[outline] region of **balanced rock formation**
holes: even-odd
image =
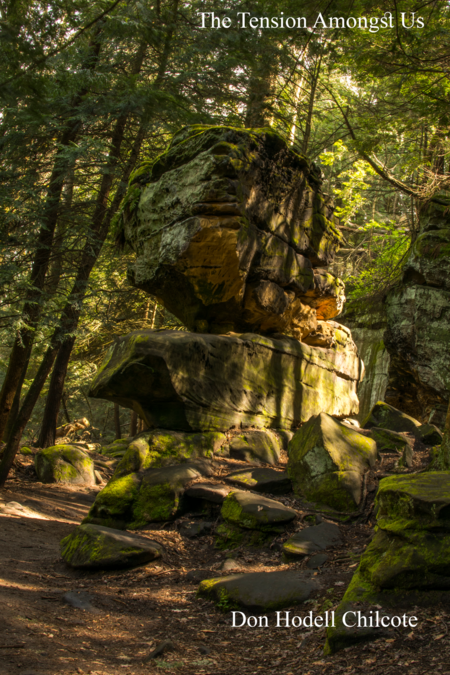
[[[384,341],[391,356],[389,384],[386,394],[386,401],[423,422],[431,422],[443,428],[450,395],[450,352],[448,348],[450,335],[450,198],[444,195],[437,195],[438,202],[434,200],[420,216],[420,233],[413,245],[404,269],[402,284],[390,292],[386,300],[387,328]]]
[[[108,353],[91,386],[90,396],[111,400],[137,411],[149,427],[185,431],[224,431],[234,426],[289,429],[323,411],[342,417],[353,415],[358,410],[357,385],[364,370],[349,332],[346,328],[346,342],[341,335],[333,348],[313,347],[288,337],[271,338],[253,334],[219,336],[205,334],[201,335],[177,331],[137,331],[118,339]]]
[[[131,183],[123,215],[123,238],[136,251],[136,261],[129,271],[129,278],[134,285],[155,296],[192,331],[223,334],[230,331],[267,333],[280,332],[300,339],[317,329],[317,320],[327,320],[340,313],[345,299],[343,283],[325,271],[341,241],[330,204],[321,193],[321,173],[307,158],[292,151],[285,140],[270,129],[249,130],[226,127],[193,126],[185,128],[175,135],[167,151],[152,165],[140,168]]]

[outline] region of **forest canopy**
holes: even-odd
[[[142,163],[151,164],[162,152],[175,132],[187,124],[206,124],[273,128],[322,169],[325,193],[333,196],[345,242],[332,270],[346,281],[349,299],[382,294],[398,280],[403,261],[418,232],[418,215],[428,200],[437,200],[449,190],[449,90],[450,31],[448,2],[324,2],[200,0],[106,1],[6,0],[0,3],[1,66],[0,91],[0,284],[0,364],[3,383],[0,398],[0,435],[14,454],[23,437],[42,447],[54,443],[57,426],[88,413],[98,436],[110,433],[112,404],[87,399],[88,385],[113,337],[142,327],[184,329],[155,299],[128,285],[126,271],[133,252],[116,247],[121,206],[129,181]],[[328,25],[313,29],[242,30],[236,25],[219,29],[202,28],[202,13],[213,12],[221,20],[247,11],[256,17],[304,17],[310,27],[321,12]],[[393,26],[385,29],[328,27],[329,17],[390,17]],[[404,17],[421,16],[424,24],[404,28]],[[128,429],[131,414],[123,409],[118,431]],[[3,461],[0,484],[9,470]]]

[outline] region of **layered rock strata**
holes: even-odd
[[[149,427],[185,431],[224,431],[234,426],[289,429],[323,411],[342,417],[350,416],[358,411],[357,384],[361,377],[363,367],[358,357],[350,333],[347,328],[347,334],[340,330],[341,341],[329,349],[312,347],[290,338],[276,339],[253,334],[221,336],[193,334],[175,331],[138,331],[118,339],[109,352],[91,386],[90,396],[110,400],[135,410]],[[347,339],[345,344],[342,339],[343,334]]]
[[[450,392],[450,352],[448,348],[450,334],[450,198],[438,196],[443,204],[431,203],[421,216],[421,231],[414,244],[404,269],[402,284],[388,295],[386,302],[387,322],[388,326],[385,337],[386,346],[391,356],[390,377],[385,401],[424,422],[431,422],[443,428]]]
[[[317,329],[317,320],[325,321],[339,314],[345,300],[343,283],[327,272],[326,267],[331,261],[341,240],[331,206],[321,192],[321,172],[307,158],[292,151],[284,140],[269,128],[257,130],[196,126],[185,128],[174,137],[167,151],[152,165],[141,167],[132,179],[123,214],[123,238],[136,252],[136,261],[128,270],[131,283],[156,297],[193,332],[218,333],[250,331],[261,333],[280,332],[300,339]]]

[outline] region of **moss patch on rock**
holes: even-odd
[[[40,450],[35,456],[35,467],[38,478],[44,483],[67,483],[95,485],[94,464],[89,455],[77,447],[69,445],[58,445]]]

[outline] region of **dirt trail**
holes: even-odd
[[[449,608],[441,607],[413,610],[420,622],[414,631],[399,629],[391,639],[353,646],[331,657],[323,657],[324,630],[275,628],[275,621],[266,629],[232,628],[230,613],[219,613],[210,602],[195,598],[198,581],[190,581],[192,570],[201,570],[205,576],[217,576],[227,553],[213,550],[212,539],[190,540],[182,538],[172,525],[166,530],[146,530],[141,533],[163,544],[166,551],[165,561],[126,571],[89,573],[72,571],[60,560],[59,543],[86,514],[99,489],[40,484],[20,478],[11,481],[0,494],[3,503],[17,502],[39,514],[0,514],[0,675],[55,675],[61,673],[108,675],[161,673],[233,675],[240,674],[314,675],[318,673],[405,673],[416,675],[450,673],[450,640],[448,629]],[[296,615],[312,609],[317,613],[336,606],[350,580],[360,553],[371,533],[371,525],[364,523],[353,527],[343,526],[344,545],[330,553],[329,562],[315,574],[322,588],[309,606],[296,610]],[[237,558],[242,571],[279,570],[285,568],[279,550],[247,551]],[[75,609],[63,599],[68,591],[89,593],[94,611]],[[168,639],[175,648],[145,663],[144,659],[161,641]],[[303,562],[288,567],[305,568]]]

